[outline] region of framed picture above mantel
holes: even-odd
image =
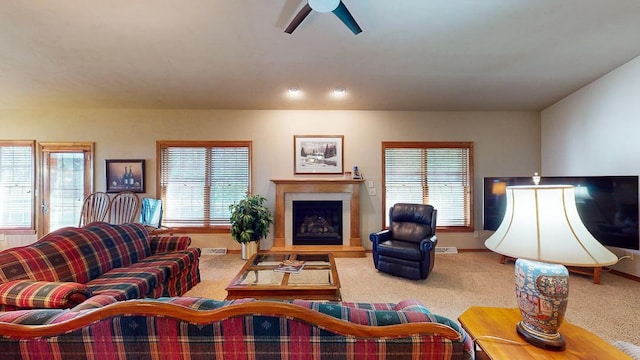
[[[106,192],[111,193],[115,193],[123,191],[131,191],[137,193],[145,193],[145,160],[141,159],[130,160],[128,159],[118,159],[116,160],[105,160],[106,176]]]
[[[344,136],[340,135],[294,135],[294,174],[343,174],[343,144]]]

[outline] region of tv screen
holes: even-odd
[[[583,177],[542,177],[540,185],[574,185],[578,212],[583,222],[592,235],[604,245],[628,249],[640,250],[639,227],[638,176],[587,176]],[[506,205],[505,186],[518,185],[533,185],[531,177],[484,177],[484,229],[493,231],[497,229],[504,216]]]

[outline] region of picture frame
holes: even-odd
[[[131,191],[137,193],[145,193],[145,160],[141,159],[112,159],[110,160],[105,160],[106,188],[106,193],[115,193],[123,191]]]
[[[343,161],[344,157],[343,152],[344,140],[344,136],[340,135],[294,135],[294,175],[303,174],[343,174]]]

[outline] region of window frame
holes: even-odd
[[[207,148],[224,147],[246,147],[248,151],[248,185],[247,192],[250,194],[252,190],[253,177],[252,162],[252,141],[248,140],[187,140],[183,141],[156,141],[156,197],[163,199],[163,208],[167,205],[162,196],[162,161],[163,163],[162,154],[163,150],[167,148],[190,147],[203,147]],[[200,233],[230,233],[230,224],[211,224],[207,226],[188,226],[170,227],[177,232]]]
[[[31,197],[30,195],[31,202],[30,227],[0,227],[0,233],[10,235],[31,235],[36,233],[36,201],[37,203],[36,194],[36,153],[36,140],[0,140],[0,147],[29,147],[31,150],[31,168],[32,176],[30,188]]]
[[[444,232],[474,232],[474,159],[473,142],[422,142],[386,141],[382,141],[382,178],[381,182],[382,192],[381,196],[382,206],[382,223],[385,228],[388,215],[388,208],[391,206],[386,204],[387,198],[387,188],[386,183],[387,179],[386,172],[386,151],[389,149],[440,149],[447,148],[464,149],[468,150],[468,170],[467,174],[468,180],[468,226],[449,226],[437,225],[437,230]],[[425,174],[423,169],[423,179]]]

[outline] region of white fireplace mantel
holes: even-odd
[[[360,186],[364,180],[340,179],[272,179],[271,181],[276,184],[276,199],[274,221],[274,242],[271,251],[294,251],[298,252],[311,251],[317,252],[322,251],[330,252],[337,256],[364,256],[360,232]],[[346,195],[349,205],[348,242],[346,238],[342,246],[330,245],[316,245],[294,246],[286,239],[286,225],[291,223],[286,220],[286,200],[293,195],[302,193],[312,194],[313,193],[336,194]]]

